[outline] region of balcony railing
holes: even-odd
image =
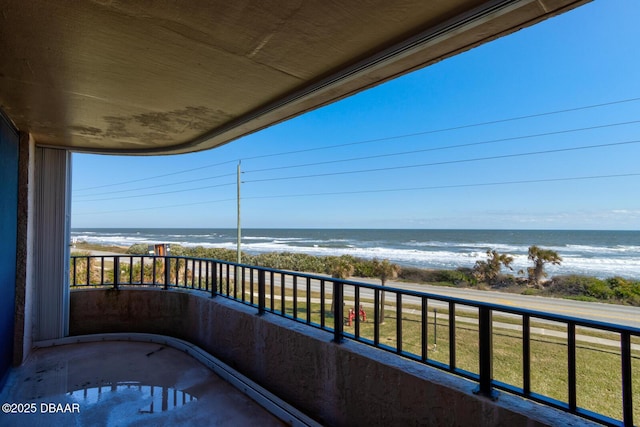
[[[71,256],[70,288],[101,287],[111,288],[130,287],[178,288],[200,291],[211,297],[225,297],[256,308],[259,314],[269,313],[327,331],[338,344],[347,338],[459,375],[478,383],[475,393],[494,399],[497,390],[505,391],[608,425],[633,426],[640,410],[640,329],[636,328],[518,308],[327,277],[200,258],[136,256]]]

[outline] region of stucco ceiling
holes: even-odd
[[[192,0],[188,1],[160,0],[133,1],[123,0],[64,1],[2,0],[0,22],[0,107],[19,129],[31,133],[39,144],[97,153],[149,154],[190,152],[211,148],[339,99],[578,6],[587,0],[364,0],[358,1],[294,0]]]

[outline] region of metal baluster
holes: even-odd
[[[525,314],[522,321],[523,335],[523,392],[526,396],[530,395],[531,391],[531,348],[530,325],[530,316]]]
[[[421,318],[422,322],[421,327],[421,351],[422,349],[421,360],[424,362],[426,362],[428,358],[428,300],[426,297],[422,297],[421,306]]]
[[[76,286],[77,284],[77,258],[75,257],[73,257],[73,275],[72,282],[73,286]]]
[[[274,286],[275,288],[274,279],[274,271],[270,271],[270,311],[273,312],[274,310]]]
[[[402,341],[402,294],[396,291],[396,352],[401,355],[403,346]]]
[[[326,302],[325,291],[325,280],[320,279],[320,306],[321,304],[320,313],[320,324],[322,329],[326,328],[325,327],[325,306]]]
[[[343,308],[343,283],[339,281],[333,281],[334,321],[334,342],[341,343],[343,339],[344,315]]]
[[[306,282],[306,296],[307,312],[306,321],[307,323],[311,323],[311,278],[307,277]]]
[[[375,288],[374,293],[374,344],[376,347],[379,346],[380,336],[380,290]]]
[[[154,256],[152,259],[152,284],[153,286],[157,285],[156,274],[156,268],[157,270],[156,262],[157,258]]]
[[[632,427],[634,425],[633,416],[633,393],[632,384],[631,341],[629,332],[621,332],[621,362],[622,384],[623,417],[624,426]]]
[[[280,276],[281,282],[281,315],[285,317],[286,311],[286,299],[285,294],[286,296],[285,283],[285,274],[281,272]]]
[[[293,278],[293,318],[297,320],[297,299],[298,301],[297,292],[297,279],[298,277],[294,275]]]
[[[170,282],[171,280],[171,259],[165,256],[164,261],[164,290],[167,290]]]
[[[568,325],[568,361],[568,403],[570,411],[575,413],[577,408],[576,397],[576,335],[575,333],[576,327],[575,323],[571,322]]]
[[[114,289],[118,290],[119,285],[120,273],[120,258],[121,257],[118,256],[114,257]]]
[[[262,315],[265,313],[265,294],[266,290],[265,285],[265,270],[258,270],[258,298],[259,314]],[[252,276],[253,278],[253,273]]]
[[[90,279],[91,267],[91,257],[88,256],[87,259],[87,285],[88,287],[91,283]]]
[[[450,354],[449,369],[450,371],[454,371],[456,368],[456,331],[455,308],[455,303],[450,301],[448,305],[449,305],[449,356]]]
[[[357,310],[355,318],[355,336],[356,340],[359,339],[360,335],[360,287],[356,286],[354,290],[355,301],[354,302],[355,307],[354,310]]]

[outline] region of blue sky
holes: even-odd
[[[640,121],[640,102],[640,2],[634,0],[598,1],[331,105],[212,150],[180,156],[132,157],[73,154],[72,227],[236,227],[236,167],[242,160],[242,227],[581,229],[640,229]]]

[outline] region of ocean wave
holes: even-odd
[[[282,237],[260,236],[242,236],[243,241],[244,240],[252,240],[273,241],[277,240],[284,241],[299,241],[308,240],[308,239],[300,237]]]
[[[424,240],[395,240],[387,236],[365,237],[342,238],[343,234],[333,237],[329,233],[326,237],[304,235],[276,236],[256,233],[243,237],[242,250],[252,254],[276,252],[306,253],[312,255],[351,255],[367,259],[386,259],[402,265],[429,268],[453,269],[463,267],[472,268],[476,261],[487,259],[486,250],[491,248],[514,257],[513,268],[516,273],[521,270],[526,272],[531,263],[527,256],[529,246],[510,242],[493,242],[489,239],[480,241],[459,241],[448,242],[442,239]],[[568,244],[538,245],[556,251],[563,259],[561,265],[545,267],[550,275],[584,274],[603,278],[615,276],[640,278],[640,246],[634,244],[634,240],[627,239],[611,246],[595,241],[591,244],[573,243]],[[176,244],[188,247],[223,248],[234,250],[238,247],[232,231],[206,234],[201,231],[197,234],[181,233],[171,229],[171,235],[155,231],[141,232],[80,230],[71,232],[71,236],[76,240],[107,245],[129,246],[136,243],[145,244],[165,243]]]
[[[628,245],[604,246],[577,245],[569,244],[565,247],[572,251],[586,253],[594,253],[599,254],[606,253],[610,254],[617,253],[640,253],[640,246]]]
[[[406,243],[406,246],[425,248],[451,248],[464,249],[479,250],[485,252],[488,250],[495,250],[501,253],[520,253],[528,251],[529,246],[501,243],[479,242],[447,242],[433,241],[421,242],[414,241]]]

